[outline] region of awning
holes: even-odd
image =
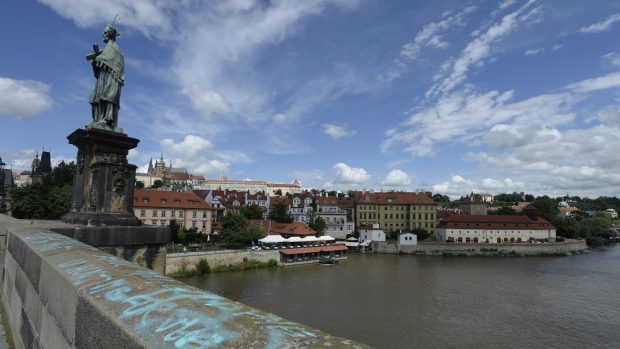
[[[321,239],[314,236],[307,236],[301,239],[303,240],[301,241],[306,242],[315,242],[320,240]]]
[[[317,239],[320,241],[331,241],[335,240],[334,238],[330,236],[325,235],[320,237]]]
[[[284,238],[280,235],[269,235],[264,238],[258,240],[263,243],[276,243],[287,242],[287,239]]]
[[[360,241],[356,238],[354,237],[350,237],[346,239],[346,241],[357,242],[358,242]]]
[[[279,251],[285,255],[292,255],[308,253],[327,252],[333,252],[346,251],[347,247],[343,245],[337,245],[333,246],[313,247],[306,248],[302,248],[286,249]]]
[[[290,242],[303,242],[304,240],[298,236],[295,236],[291,237],[283,241]]]
[[[365,240],[365,241],[359,244],[359,246],[363,246],[365,247],[370,245],[372,241],[370,240]]]

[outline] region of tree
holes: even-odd
[[[515,210],[510,207],[506,206],[503,206],[497,210],[493,211],[488,211],[488,214],[491,215],[516,215],[517,213]]]
[[[223,230],[219,235],[220,241],[230,245],[240,246],[241,245],[248,245],[257,240],[264,234],[262,228],[256,225],[251,224],[247,224],[243,216],[237,213],[230,213],[223,218]]]
[[[277,196],[282,196],[283,194],[282,195],[282,191],[281,189],[277,189],[274,194]]]
[[[163,181],[158,179],[154,181],[153,182],[151,188],[155,189],[158,188],[162,187],[163,185]]]
[[[240,209],[242,215],[243,215],[245,219],[254,220],[262,220],[263,218],[263,212],[260,207],[256,204],[250,204],[252,205],[245,206]]]
[[[294,220],[293,219],[288,212],[288,210],[286,206],[285,206],[283,202],[278,202],[272,211],[269,216],[269,218],[276,221],[276,222],[283,223],[290,223]]]
[[[411,233],[415,234],[417,239],[417,241],[421,241],[425,240],[431,236],[431,233],[428,231],[424,229],[420,228],[415,228],[411,230]]]
[[[536,198],[532,204],[538,209],[539,215],[549,221],[552,221],[557,215],[559,211],[557,205],[558,204],[556,200],[551,198],[547,196],[541,196]]]
[[[322,217],[317,217],[312,221],[310,222],[309,227],[315,231],[317,232],[316,237],[324,235],[326,228],[326,222],[324,221]]]
[[[145,185],[143,181],[136,181],[135,184],[135,188],[137,189],[141,189],[145,188]]]
[[[179,233],[181,229],[180,223],[179,225],[177,221],[178,220],[172,219],[169,223],[169,227],[171,234],[172,241],[176,242],[177,243],[182,243],[182,242],[179,238]]]
[[[42,183],[29,185],[21,187],[15,187],[11,189],[12,205],[12,214],[15,218],[26,219],[46,219],[57,220],[70,211],[72,195],[73,190],[72,185],[76,167],[73,162],[68,164],[61,162],[52,171],[50,175],[43,177]]]

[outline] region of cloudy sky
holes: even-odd
[[[217,1],[113,0],[10,0],[0,3],[0,28],[5,34],[0,62],[0,156],[15,169],[27,169],[37,149],[51,149],[54,161],[74,159],[77,150],[66,142],[66,135],[90,121],[90,107],[87,100],[95,81],[85,57],[97,41],[102,48],[101,33],[106,23],[120,15],[118,43],[125,55],[125,80],[118,123],[128,135],[142,140],[130,160],[141,168],[162,152],[167,161],[208,178],[255,179],[286,183],[298,178],[303,185],[333,189],[429,190],[454,196],[473,191],[494,193],[518,191],[554,195],[620,195],[620,3],[616,0],[393,1],[371,0],[282,0],[264,1],[242,0]]]

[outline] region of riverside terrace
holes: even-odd
[[[280,262],[285,265],[296,264],[310,263],[318,261],[323,257],[327,257],[331,259],[344,260],[346,257],[347,246],[340,244],[334,244],[335,238],[328,236],[323,236],[319,237],[311,236],[305,236],[303,239],[298,236],[293,236],[289,238],[284,238],[280,235],[269,235],[259,240],[259,247],[256,248],[268,250],[273,249],[280,249]]]
[[[7,251],[2,251],[2,298],[16,348],[192,348],[366,348],[367,346],[331,336],[310,327],[286,320],[277,316],[187,285],[135,264],[108,254],[98,249],[52,231],[56,223],[23,221],[0,215],[0,236]]]

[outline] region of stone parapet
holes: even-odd
[[[314,329],[189,286],[70,238],[39,227],[23,225],[8,229],[2,294],[16,348],[182,348],[304,348],[308,347],[359,348],[366,347],[341,338],[334,337]]]
[[[216,267],[221,265],[236,264],[242,263],[244,259],[251,260],[255,260],[261,262],[266,262],[272,259],[280,262],[280,254],[279,250],[267,251],[237,250],[223,250],[225,251],[202,252],[195,252],[168,254],[166,258],[166,264],[165,273],[169,274],[185,270],[193,270],[201,259],[207,260],[211,267]]]

